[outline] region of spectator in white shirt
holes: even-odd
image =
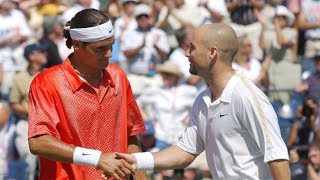
[[[119,56],[121,62],[126,64],[124,66],[128,73],[128,78],[130,82],[134,94],[139,95],[146,87],[152,86],[159,85],[161,78],[157,77],[155,71],[155,65],[162,62],[166,60],[169,52],[169,46],[167,38],[165,32],[159,29],[154,27],[150,22],[150,18],[151,10],[149,6],[144,4],[136,5],[135,12],[135,16],[138,23],[138,27],[132,30],[125,31],[122,36],[122,39],[120,45],[120,49],[123,54]]]
[[[188,85],[179,83],[182,77],[183,79],[183,73],[178,69],[177,65],[170,61],[167,61],[163,64],[157,65],[156,70],[161,76],[163,80],[163,85],[160,87],[155,87],[146,89],[137,100],[138,105],[139,105],[149,121],[153,121],[155,125],[155,135],[157,139],[164,141],[169,144],[176,144],[181,136],[186,127],[190,110],[191,110],[192,104],[197,94],[197,89],[193,86]]]

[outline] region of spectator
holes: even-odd
[[[307,165],[307,171],[308,179],[311,180],[316,180],[320,179],[320,144],[319,142],[315,142],[311,144],[309,148],[309,154],[308,152],[309,161]]]
[[[272,39],[271,46],[269,53],[272,55],[272,59],[268,73],[269,83],[269,89],[276,90],[269,93],[270,101],[274,101],[278,100],[285,104],[289,102],[290,98],[290,91],[288,92],[287,90],[291,90],[301,82],[301,65],[296,63],[297,36],[298,36],[296,29],[292,28],[295,18],[294,16],[285,6],[279,5],[276,10],[276,15],[274,19],[275,27],[276,31],[275,32],[274,39]]]
[[[16,132],[15,145],[18,151],[19,155],[21,159],[27,162],[28,168],[29,180],[34,180],[37,163],[37,157],[32,154],[29,149],[28,140],[28,94],[30,85],[32,80],[38,73],[42,71],[43,67],[47,62],[47,55],[45,51],[44,47],[36,44],[31,44],[26,46],[24,51],[24,55],[27,60],[29,64],[26,70],[20,72],[14,76],[13,85],[9,100],[11,104],[11,108],[18,118],[18,122],[16,126]]]
[[[314,73],[306,79],[302,81],[303,82],[295,87],[295,91],[301,93],[305,92],[307,96],[310,96],[316,98],[319,103],[320,97],[320,51],[316,53],[313,59],[314,59],[315,69],[316,69],[315,73]]]
[[[316,52],[320,50],[320,1],[316,0],[301,0],[300,3],[301,9],[299,14],[298,15],[297,23],[298,25],[299,30],[304,31],[304,38],[305,42],[304,49],[304,57],[303,55],[301,61],[302,67],[302,71],[309,71],[312,73],[315,71],[314,66],[312,59],[315,55]]]
[[[238,38],[238,39],[239,46],[237,54],[232,65],[235,70],[240,70],[244,75],[244,76],[253,81],[256,85],[261,85],[261,83],[264,79],[266,77],[270,62],[271,62],[271,57],[267,57],[263,62],[263,66],[256,58],[251,57],[252,51],[253,51],[251,42],[248,36],[243,36]]]
[[[66,9],[62,15],[63,24],[71,20],[72,17],[78,12],[84,9],[91,8],[93,8],[99,10],[100,8],[100,2],[97,0],[74,0],[76,1],[75,4],[70,7]]]
[[[259,11],[263,8],[264,4],[264,0],[226,0],[226,2],[227,8],[230,14],[231,21],[231,25],[236,32],[238,36],[241,36],[247,34],[251,41],[253,49],[253,52],[252,57],[253,57],[261,61],[263,58],[263,54],[262,50],[259,45],[259,37],[261,30],[261,24],[259,23],[257,18],[255,14],[255,11]]]
[[[167,56],[169,52],[169,46],[165,32],[155,27],[150,23],[150,19],[151,11],[150,7],[144,4],[139,4],[141,5],[136,6],[135,12],[135,16],[137,20],[138,24],[137,29],[129,30],[123,33],[122,40],[120,44],[120,49],[123,53],[123,59],[122,61],[127,63],[126,67],[128,74],[128,78],[132,87],[133,93],[138,96],[144,90],[148,87],[153,86],[159,86],[161,83],[161,79],[155,73],[155,68],[156,64],[161,63],[167,60]]]
[[[26,19],[24,15],[21,11],[14,9],[11,1],[3,1],[0,5],[0,20],[1,24],[0,29],[0,64],[2,64],[3,74],[1,89],[1,92],[4,99],[7,100],[9,96],[10,90],[12,86],[12,80],[13,76],[16,72],[21,70],[25,67],[20,64],[16,64],[16,62],[12,55],[15,49],[22,43],[28,40],[32,35],[32,31],[29,27],[27,23]]]
[[[8,104],[2,100],[0,102],[0,140],[1,138],[0,145],[0,179],[4,179],[4,177],[8,175],[9,171],[8,167],[8,163],[9,161],[14,159],[14,154],[13,143],[15,128],[14,122],[10,119],[10,110]]]
[[[123,32],[128,30],[132,30],[136,28],[137,28],[137,22],[135,18],[134,12],[137,2],[137,0],[122,0],[120,1],[121,3],[123,8],[123,12],[121,16],[115,20],[114,24],[115,32],[115,38],[121,41],[121,37]]]
[[[303,105],[298,107],[294,121],[290,129],[288,137],[287,144],[288,147],[299,146],[304,146],[314,141],[320,141],[320,127],[319,110],[319,106],[317,102],[314,98],[309,97],[304,100],[304,101]]]
[[[61,22],[59,20],[57,16],[46,16],[44,19],[43,26],[43,35],[40,40],[40,44],[44,47],[48,55],[47,58],[48,59],[46,64],[45,67],[48,68],[62,63],[62,57],[64,58],[68,56],[66,55],[61,56],[63,51],[58,49],[63,45],[65,48],[65,41],[63,37],[63,26]],[[64,53],[71,52],[68,50],[64,50]]]
[[[229,19],[229,13],[226,5],[225,0],[217,0],[213,1],[207,0],[200,0],[198,4],[198,5],[201,9],[205,17],[204,23],[218,23],[223,22],[228,23]]]
[[[196,87],[184,84],[180,84],[179,80],[184,77],[182,73],[174,63],[170,61],[167,61],[163,64],[157,65],[156,70],[161,76],[163,80],[163,86],[146,89],[137,100],[138,105],[147,116],[147,119],[154,122],[155,126],[155,134],[156,138],[161,140],[169,144],[176,144],[178,141],[187,125],[189,112],[191,108],[193,102],[195,98],[198,93]]]

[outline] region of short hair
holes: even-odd
[[[71,48],[73,44],[72,38],[71,38],[69,29],[75,28],[81,28],[94,27],[100,25],[109,21],[110,20],[109,17],[100,11],[92,8],[88,8],[90,9],[85,9],[77,13],[71,20],[67,22],[65,26],[71,28],[65,28],[64,31],[64,36],[66,39],[66,46],[69,48]]]

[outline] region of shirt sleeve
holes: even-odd
[[[29,98],[28,105],[28,137],[30,138],[41,135],[48,134],[60,140],[60,136],[56,128],[60,121],[57,112],[55,108],[56,106],[53,99],[53,88],[46,83],[36,77],[31,84],[29,93],[28,98]]]
[[[287,148],[281,136],[280,130],[278,122],[277,116],[273,108],[268,99],[263,92],[258,89],[253,83],[245,80],[244,84],[247,90],[246,92],[241,92],[243,95],[233,98],[239,102],[234,103],[233,107],[239,120],[246,128],[260,150],[261,153],[264,154],[264,162],[269,162],[274,160],[283,159],[289,160]]]
[[[183,150],[192,154],[196,154],[198,155],[202,153],[204,151],[205,147],[204,143],[198,131],[197,120],[197,113],[196,107],[198,107],[194,104],[192,108],[189,120],[189,122],[188,126],[185,130],[182,136],[177,144],[177,146]]]
[[[133,136],[141,133],[145,131],[146,130],[144,124],[142,116],[139,108],[133,95],[130,85],[128,81],[127,93],[128,105],[127,103],[128,117],[128,134],[131,136]]]

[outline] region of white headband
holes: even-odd
[[[73,40],[77,39],[82,42],[94,42],[106,39],[111,37],[114,36],[114,29],[112,24],[110,20],[109,21],[103,24],[97,26],[85,28],[80,28],[70,29],[70,35]]]

